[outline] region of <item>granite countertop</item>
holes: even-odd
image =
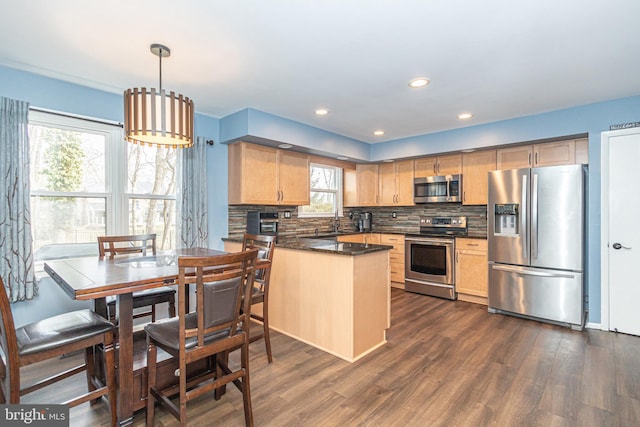
[[[335,254],[352,256],[393,249],[393,247],[388,245],[341,242],[336,241],[336,236],[356,234],[367,234],[359,232],[339,232],[337,233],[326,233],[320,234],[317,238],[313,235],[307,235],[289,236],[283,235],[279,236],[275,246],[290,249],[303,250]],[[457,237],[475,239],[487,239],[486,233],[479,232],[477,233],[470,233]],[[231,236],[222,240],[242,243],[242,236]],[[376,233],[406,235],[411,233],[394,232],[384,231],[373,231]]]
[[[354,256],[393,249],[393,246],[376,244],[367,244],[344,242],[338,242],[332,239],[297,237],[279,237],[275,247],[299,250],[303,250],[341,255]],[[225,241],[242,242],[242,237],[231,237],[221,239]]]

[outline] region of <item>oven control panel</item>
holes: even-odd
[[[467,228],[467,216],[459,216],[457,217],[420,217],[420,227],[433,228]]]

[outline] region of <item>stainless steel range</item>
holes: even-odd
[[[456,300],[454,263],[455,249],[455,237],[467,235],[467,216],[457,217],[420,217],[420,235],[406,235],[405,240],[405,290],[432,296]]]

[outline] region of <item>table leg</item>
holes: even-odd
[[[118,368],[118,421],[120,426],[128,426],[133,424],[133,321],[133,299],[131,293],[118,294],[117,306],[118,330],[119,335]]]

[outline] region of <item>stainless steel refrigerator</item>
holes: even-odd
[[[582,164],[494,171],[489,172],[488,203],[488,234],[489,286],[488,305],[491,312],[503,312],[566,324],[578,329],[582,328],[584,319],[584,289],[583,280],[584,252],[585,170]]]

